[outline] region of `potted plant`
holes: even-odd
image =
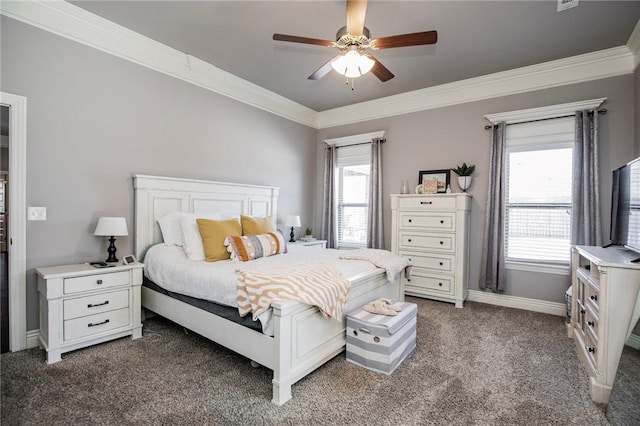
[[[464,162],[462,165],[458,165],[450,170],[454,171],[458,176],[458,184],[461,190],[464,192],[469,188],[472,182],[472,178],[471,174],[475,171],[475,165],[468,165]]]

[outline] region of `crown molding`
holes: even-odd
[[[329,110],[318,112],[220,69],[211,64],[167,46],[98,16],[63,0],[41,1],[0,1],[0,14],[17,20],[146,67],[301,124],[317,129],[321,129],[493,98],[632,73],[640,61],[640,20],[636,26],[626,45],[586,54],[427,88]]]
[[[49,1],[8,1],[0,2],[0,13],[9,17],[91,47],[184,81],[310,127],[315,127],[317,112],[282,96],[235,76],[212,65],[98,16],[74,5],[61,0]]]
[[[632,73],[634,69],[634,56],[626,45],[604,50],[483,76],[432,87],[320,112],[318,119],[318,128],[326,128],[420,111],[543,89]]]
[[[383,138],[386,131],[382,130],[380,131],[372,132],[368,133],[360,134],[337,138],[327,139],[323,140],[326,144],[339,147],[344,146],[365,143],[371,142],[375,138]]]
[[[628,40],[626,45],[631,52],[633,53],[635,61],[635,69],[640,65],[640,21],[639,19]]]
[[[507,112],[491,114],[485,115],[485,118],[494,124],[504,121],[508,124],[514,124],[526,121],[545,119],[559,117],[572,114],[578,111],[598,108],[607,98],[598,98],[595,99],[555,105]]]

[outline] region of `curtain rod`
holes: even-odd
[[[507,126],[511,125],[527,123],[543,121],[562,118],[570,117],[574,117],[576,115],[574,114],[569,114],[567,115],[538,119],[514,123],[510,123],[506,124]],[[603,115],[607,113],[607,109],[599,109],[598,112]],[[490,129],[494,126],[490,125],[487,125],[483,127],[486,130]]]

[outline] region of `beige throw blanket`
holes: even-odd
[[[341,271],[324,264],[309,264],[296,266],[291,269],[284,270],[280,269],[266,270],[243,268],[238,269],[237,299],[240,315],[244,317],[251,312],[254,320],[271,306],[272,302],[291,300],[299,301],[317,307],[325,317],[341,320],[344,307],[350,288],[349,282],[343,278]]]
[[[371,263],[380,268],[385,269],[387,277],[390,281],[394,281],[396,277],[400,272],[404,271],[406,277],[409,278],[412,264],[406,258],[395,255],[389,251],[380,249],[357,249],[346,251],[340,255],[340,259],[355,260],[363,260]]]

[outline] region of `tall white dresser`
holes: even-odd
[[[450,194],[415,195],[391,194],[392,224],[392,252],[409,259],[413,265],[410,278],[402,277],[405,294],[454,303],[460,309],[468,295],[469,247],[469,226],[471,206],[471,196],[466,193],[452,193]]]

